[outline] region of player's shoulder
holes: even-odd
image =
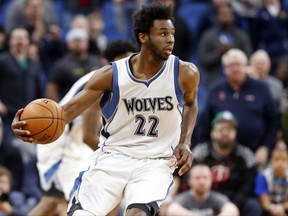
[[[112,89],[113,77],[113,69],[112,65],[106,65],[94,71],[92,76],[87,83],[88,84],[84,87],[91,88],[97,90],[110,90]]]
[[[191,82],[189,81],[194,81],[199,84],[200,76],[198,69],[196,65],[190,62],[184,61],[179,59],[179,74],[180,80]]]
[[[199,72],[197,66],[194,64],[190,62],[181,60],[179,58],[179,73],[187,73],[197,75],[199,76]]]
[[[179,69],[189,69],[195,71],[199,72],[198,71],[198,69],[196,65],[191,62],[186,61],[179,59]]]
[[[107,64],[109,65],[106,65],[100,68],[93,71],[94,73],[93,75],[107,74],[111,73],[111,75],[113,71],[113,67],[112,64]]]

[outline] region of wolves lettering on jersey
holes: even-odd
[[[136,97],[129,99],[122,99],[124,102],[125,103],[128,114],[134,114],[135,111],[139,112],[144,111],[153,111],[154,114],[156,112],[154,111],[159,111],[172,110],[173,108],[173,104],[171,103],[172,99],[172,97],[170,96],[165,96],[167,97],[157,98],[136,98]]]
[[[109,93],[108,92],[103,95],[100,105],[104,120],[103,122],[104,126],[101,131],[100,144],[103,151],[121,153],[139,158],[150,157],[148,158],[172,156],[174,148],[179,142],[182,119],[183,95],[178,83],[178,75],[179,59],[172,54],[158,72],[150,80],[140,80],[134,77],[129,67],[129,57],[112,63],[113,71],[113,91]]]

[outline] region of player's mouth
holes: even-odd
[[[167,55],[171,55],[173,50],[173,48],[168,48],[164,49],[164,50]]]

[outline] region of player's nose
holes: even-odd
[[[167,37],[167,42],[170,44],[174,44],[175,40],[174,36],[175,35],[171,34]]]

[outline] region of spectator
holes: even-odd
[[[260,8],[261,8],[263,4],[263,0],[230,0],[230,3],[232,8],[235,13],[236,21],[237,24],[240,28],[248,33],[250,37],[253,37],[253,32],[252,25],[253,21],[255,18],[259,9]]]
[[[211,123],[212,128],[210,135],[210,141],[198,145],[192,149],[194,156],[194,163],[203,163],[208,165],[212,171],[213,180],[212,189],[228,196],[231,201],[236,204],[240,211],[240,215],[245,216],[261,216],[262,211],[260,204],[257,199],[253,197],[253,191],[254,183],[257,172],[255,158],[252,151],[248,148],[238,143],[236,139],[237,133],[237,126],[238,122],[235,116],[230,111],[217,112]]]
[[[200,39],[199,50],[199,62],[201,67],[206,74],[206,85],[210,84],[215,80],[220,77],[222,69],[221,64],[221,58],[223,54],[232,48],[238,48],[242,50],[249,56],[252,50],[251,43],[249,37],[247,33],[235,26],[234,21],[233,12],[229,5],[224,5],[219,7],[217,13],[217,24],[209,29],[203,33]]]
[[[211,0],[211,3],[209,2],[210,9],[202,15],[200,21],[199,20],[198,33],[199,37],[201,37],[203,32],[204,32],[211,27],[215,26],[217,23],[217,17],[216,15],[219,8],[223,6],[227,5],[229,0]]]
[[[11,140],[15,137],[11,129],[11,124],[13,119],[16,112],[20,107],[24,107],[31,101],[42,96],[44,92],[41,92],[41,84],[40,80],[41,68],[40,63],[29,58],[28,54],[30,41],[29,41],[28,32],[24,29],[18,28],[13,30],[12,30],[9,42],[9,51],[4,52],[0,57],[0,68],[1,66],[0,75],[0,114],[2,118],[4,125],[4,137],[5,143],[11,143]]]
[[[77,15],[75,15],[72,20],[70,24],[70,29],[79,28],[84,29],[89,35],[89,21],[87,17],[83,15],[79,14]]]
[[[268,157],[268,153],[272,150],[275,143],[277,133],[279,129],[279,119],[277,115],[278,112],[274,105],[271,94],[267,85],[261,81],[250,78],[247,73],[247,69],[248,59],[244,52],[238,49],[231,49],[222,57],[222,61],[226,77],[222,78],[217,81],[209,88],[204,109],[199,121],[197,129],[198,138],[198,142],[204,141],[209,139],[210,129],[210,124],[216,113],[220,111],[227,110],[231,111],[238,118],[237,136],[237,140],[243,145],[247,146],[255,153],[256,161],[260,168],[266,164]]]
[[[23,10],[28,2],[27,0],[12,0],[10,4],[8,9],[7,14],[5,25],[5,29],[6,33],[8,33],[13,29],[17,27],[18,27],[19,23],[22,23],[25,18],[25,10]],[[43,3],[43,16],[44,22],[48,24],[49,25],[53,24],[57,24],[57,20],[56,15],[54,8],[54,2],[52,1],[48,1],[44,0],[38,1],[33,1],[36,3],[31,3],[32,6],[33,4],[33,12],[31,15],[31,17],[33,13],[35,17],[36,16],[40,13],[38,13],[39,9],[42,11],[41,7],[37,7],[40,5],[36,2]]]
[[[132,30],[132,15],[134,11],[139,9],[139,4],[138,6],[137,1],[119,0],[112,0],[110,1],[106,1],[103,5],[101,12],[102,10],[103,19],[105,24],[104,33],[107,37],[109,43],[115,40],[132,40],[133,36],[130,30],[131,28]],[[142,0],[140,0],[141,3]]]
[[[103,30],[105,25],[100,11],[95,12],[91,13],[88,17],[81,15],[76,15],[71,22],[70,29],[77,28],[81,28],[88,32],[89,38],[89,53],[96,55],[100,55],[103,52],[107,45],[107,40],[108,42],[106,35],[103,34]]]
[[[280,0],[264,0],[264,5],[259,11],[253,23],[253,36],[254,34],[253,43],[254,49],[263,49],[267,51],[271,59],[272,64],[272,68],[271,72],[274,73],[279,63],[288,58],[288,49],[287,45],[288,41],[288,13],[281,5]]]
[[[56,63],[51,72],[51,75],[48,82],[46,91],[47,97],[52,99],[58,101],[66,94],[75,81],[87,73],[98,68],[103,65],[100,57],[89,54],[88,49],[88,36],[87,31],[79,28],[72,28],[67,34],[66,40],[69,53]]]
[[[44,71],[47,75],[50,73],[51,67],[55,62],[55,61],[63,56],[64,52],[63,45],[61,41],[61,30],[57,23],[47,23],[44,16],[45,12],[44,11],[45,7],[44,0],[25,0],[24,9],[24,17],[18,22],[16,24],[17,27],[25,28],[29,32],[29,36],[32,43],[36,44],[39,48],[40,52],[40,60]]]
[[[239,211],[235,205],[229,201],[228,197],[220,193],[211,190],[212,182],[212,174],[209,167],[203,164],[199,164],[192,167],[189,173],[188,183],[191,189],[181,193],[175,197],[175,198],[168,206],[166,215],[169,216],[181,215],[182,216],[186,215],[217,216],[235,216],[239,215]]]
[[[287,149],[283,151],[282,149],[275,148],[272,153],[270,161],[270,165],[262,172],[258,174],[255,185],[255,193],[259,198],[267,216],[284,216],[288,214],[288,170],[288,158]]]
[[[9,170],[4,167],[0,166],[0,215],[3,216],[13,215],[14,216],[26,216],[30,209],[35,205],[37,201],[36,200],[32,198],[28,198],[22,193],[18,191],[12,191],[11,187],[13,180],[13,178]]]
[[[90,14],[88,18],[89,18],[90,28],[90,38],[89,45],[90,53],[99,54],[103,53],[106,48],[108,44],[108,40],[105,34],[103,33],[105,25],[102,15],[103,14],[99,11],[97,11],[95,12]]]
[[[279,108],[279,114],[283,112],[284,108],[284,90],[282,82],[273,76],[269,75],[271,73],[269,73],[271,69],[271,62],[270,58],[268,54],[265,50],[258,50],[252,54],[250,58],[250,69],[249,71],[251,76],[255,78],[263,81],[266,82],[270,90],[273,99],[275,103],[275,107]]]

